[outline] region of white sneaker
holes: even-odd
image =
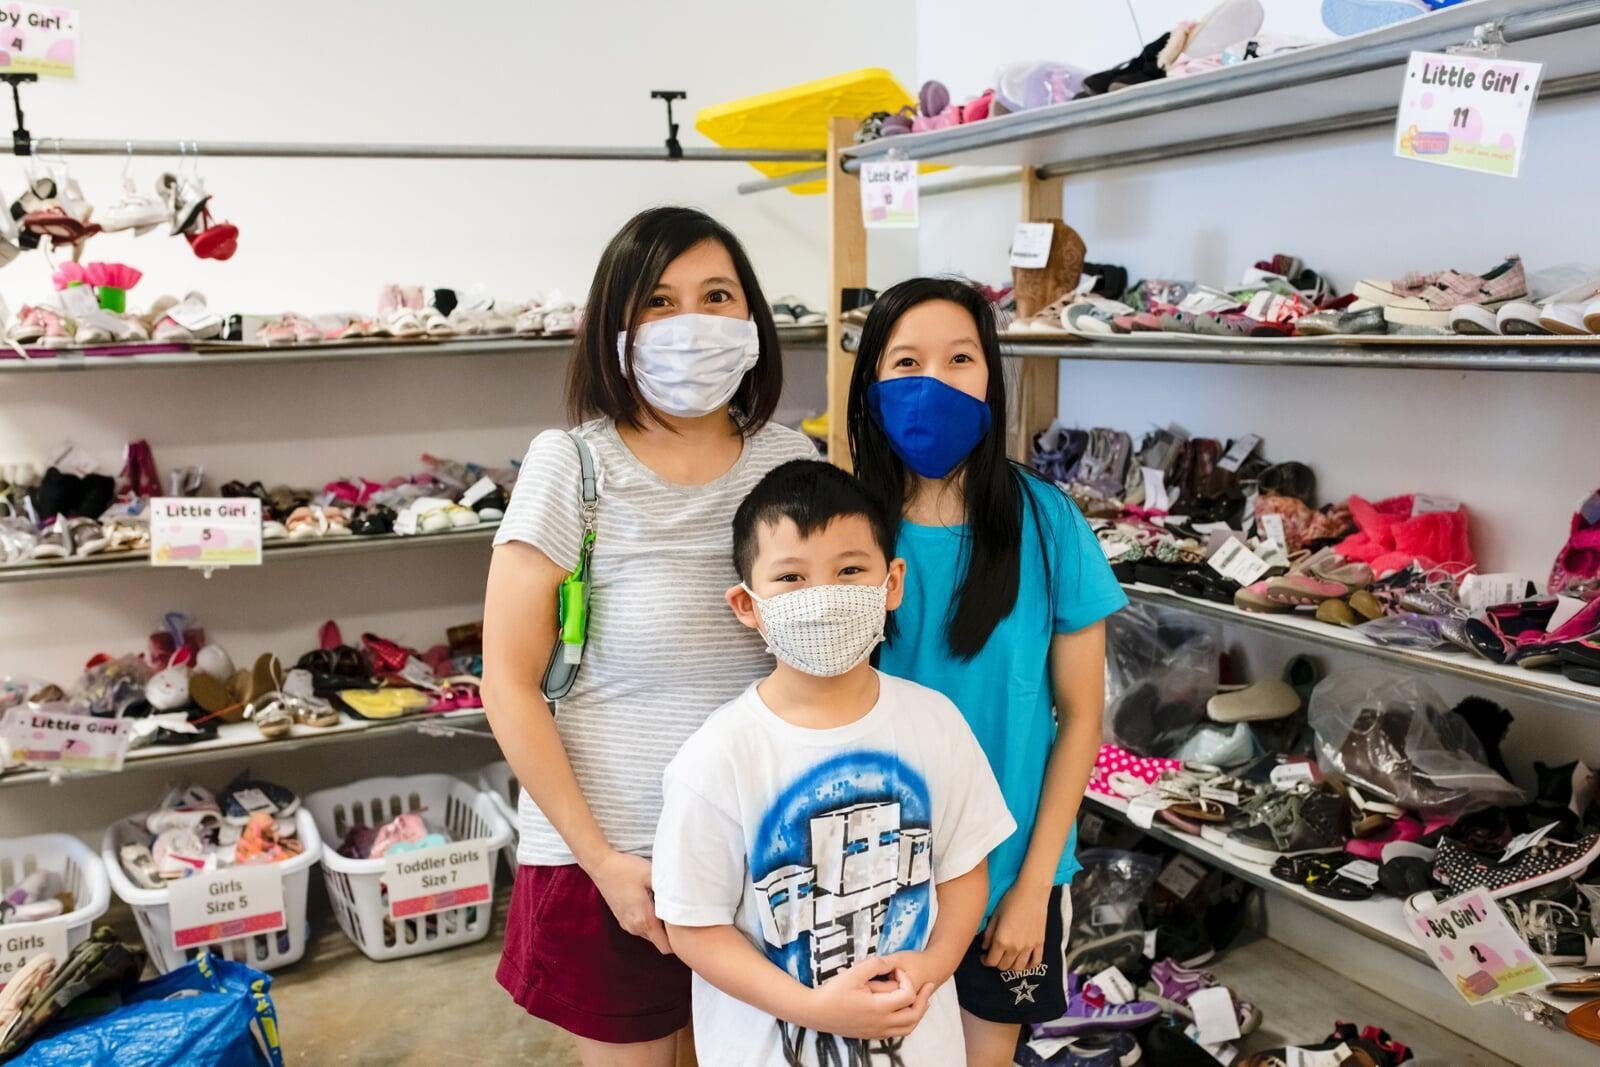
[[[144,235],[164,224],[170,225],[172,219],[170,207],[154,196],[139,193],[131,180],[125,180],[123,197],[104,210],[96,219],[103,231],[112,232],[133,229],[137,235]]]
[[[1586,324],[1586,309],[1600,297],[1600,283],[1593,279],[1587,280],[1554,295],[1541,305],[1539,319],[1541,326],[1553,333],[1573,335],[1589,334],[1597,332]],[[1600,316],[1595,321],[1600,324]]]

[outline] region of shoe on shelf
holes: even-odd
[[[1600,284],[1591,278],[1552,296],[1539,307],[1538,323],[1546,332],[1570,335],[1582,335],[1600,332]]]
[[[1600,949],[1584,913],[1589,908],[1583,896],[1570,886],[1556,898],[1512,896],[1499,901],[1502,910],[1523,939],[1540,959],[1548,965],[1579,966],[1600,964]]]
[[[43,305],[23,306],[16,322],[7,330],[7,340],[17,344],[48,348],[62,348],[72,344],[76,329],[75,324],[56,309]]]
[[[1112,336],[1130,331],[1117,325],[1117,319],[1135,314],[1135,309],[1127,303],[1092,294],[1079,295],[1062,315],[1062,326],[1067,332],[1083,336]]]
[[[774,324],[792,326],[820,325],[826,323],[826,314],[811,310],[796,296],[784,296],[771,306]]]
[[[1280,857],[1340,852],[1348,839],[1345,802],[1329,787],[1320,784],[1284,790],[1271,790],[1258,794],[1241,805],[1249,823],[1227,834],[1223,843],[1229,853],[1249,862],[1270,865]]]
[[[1445,274],[1451,272],[1437,271],[1429,273],[1410,272],[1397,279],[1364,279],[1357,282],[1352,291],[1358,300],[1381,306],[1386,306],[1407,299],[1419,296]]]
[[[1545,836],[1507,858],[1502,849],[1482,850],[1451,837],[1441,837],[1435,856],[1434,877],[1455,895],[1481,887],[1487,888],[1493,897],[1500,898],[1581,874],[1600,854],[1600,834],[1589,834],[1570,842],[1557,841],[1547,832],[1555,826],[1551,823]]]
[[[1296,320],[1296,332],[1302,336],[1329,335],[1380,334],[1387,332],[1387,323],[1381,306],[1371,305],[1363,308],[1327,309],[1312,312]]]
[[[258,343],[271,347],[301,344],[314,344],[323,340],[322,332],[306,317],[291,312],[286,313],[262,326],[257,330],[256,339]]]
[[[1482,276],[1447,270],[1416,295],[1392,301],[1385,306],[1385,318],[1394,325],[1442,328],[1449,326],[1452,310],[1461,304],[1476,303],[1497,309],[1506,302],[1525,296],[1527,291],[1524,269],[1520,257],[1512,255]]]
[[[222,334],[224,319],[208,308],[204,296],[197,292],[190,292],[181,302],[173,302],[171,297],[160,298],[147,315],[147,321],[158,314],[157,308],[167,301],[153,327],[152,334],[156,341],[169,342],[190,342],[217,338]]]

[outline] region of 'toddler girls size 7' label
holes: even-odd
[[[469,840],[386,856],[384,882],[388,894],[390,917],[396,920],[417,917],[449,909],[491,902],[492,857],[484,840]]]

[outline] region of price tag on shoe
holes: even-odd
[[[79,321],[101,310],[93,287],[86,285],[74,285],[62,290],[60,296],[63,308],[69,317]]]
[[[914,228],[918,226],[918,164],[912,160],[864,161],[859,172],[863,224],[867,228]]]
[[[1220,574],[1237,582],[1242,586],[1249,586],[1258,580],[1270,569],[1269,564],[1254,553],[1242,541],[1229,537],[1207,561],[1208,565]]]
[[[262,560],[261,501],[253,497],[221,498],[182,497],[157,498],[150,500],[149,512],[151,545],[150,564],[157,567],[174,566],[209,569],[236,566],[259,566]]]
[[[1261,530],[1270,542],[1282,553],[1286,556],[1288,551],[1287,546],[1286,533],[1282,516],[1277,514],[1267,513],[1259,517]]]
[[[1375,886],[1379,878],[1379,869],[1378,865],[1369,860],[1357,859],[1344,864],[1337,870],[1337,874],[1359,882],[1369,887]]]
[[[1182,855],[1176,855],[1165,865],[1155,883],[1165,888],[1181,900],[1186,899],[1206,876],[1206,868],[1195,859]]]
[[[1010,266],[1025,268],[1042,268],[1047,265],[1054,234],[1054,225],[1047,222],[1042,223],[1024,222],[1016,225],[1010,252]]]
[[[284,902],[282,870],[278,864],[253,864],[199,872],[183,879],[172,882],[168,890],[173,946],[180,950],[207,944],[284,930],[288,926]]]
[[[1230,991],[1225,986],[1212,986],[1190,993],[1186,1003],[1193,1013],[1194,1021],[1203,1044],[1215,1045],[1238,1039],[1240,1035],[1234,1002]]]
[[[109,719],[71,712],[65,704],[45,704],[34,706],[19,706],[9,709],[0,723],[0,735],[15,761],[35,767],[73,772],[114,772],[121,769],[131,738],[131,721],[121,719]]]
[[[1316,781],[1316,772],[1312,763],[1301,760],[1296,760],[1278,764],[1272,768],[1269,776],[1272,786],[1287,787],[1300,783],[1310,783]]]
[[[476,904],[489,904],[491,897],[492,856],[485,840],[475,839],[409,851],[385,857],[384,883],[388,892],[390,917],[395,920],[414,918],[449,909]]]
[[[1152,828],[1156,812],[1172,805],[1173,801],[1159,798],[1150,792],[1129,800],[1126,813],[1130,823],[1141,829],[1148,830]]]
[[[1517,177],[1525,145],[1526,133],[1542,72],[1542,65],[1479,55],[1412,52],[1409,61],[1397,115],[1395,153],[1399,157],[1500,176]]]
[[[68,950],[67,926],[60,918],[38,922],[0,925],[0,991],[8,984],[30,959],[41,954],[50,954],[58,964],[64,961]]]
[[[1260,436],[1252,434],[1248,434],[1237,440],[1222,458],[1215,464],[1218,468],[1232,472],[1237,471],[1241,465],[1245,462],[1261,443]]]
[[[1346,1043],[1342,1042],[1334,1048],[1321,1050],[1307,1049],[1296,1046],[1285,1047],[1285,1062],[1288,1067],[1339,1067],[1357,1058]]]
[[[1555,980],[1549,970],[1517,933],[1486,889],[1481,887],[1426,909],[1406,912],[1406,922],[1412,936],[1451,985],[1471,1006],[1498,1000],[1513,994],[1545,985]]]
[[[1133,984],[1114,964],[1092,977],[1089,981],[1100,989],[1108,1003],[1115,1005],[1127,1004],[1137,999],[1137,990]]]

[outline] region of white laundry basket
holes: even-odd
[[[177,949],[174,945],[168,889],[146,889],[135,885],[122,869],[119,854],[122,844],[147,842],[143,814],[117,822],[107,831],[101,857],[116,895],[132,908],[142,938],[155,966],[162,974],[179,968],[203,951],[265,971],[294,963],[304,955],[307,943],[307,896],[311,869],[322,853],[321,839],[315,822],[303,806],[295,815],[298,838],[304,847],[302,853],[276,865],[283,875],[283,895],[286,930]]]
[[[511,841],[500,851],[513,878],[518,867],[517,852],[519,838],[517,810],[521,791],[518,780],[507,762],[499,761],[484,767],[477,778],[480,790],[489,795],[496,808],[512,827],[514,832]]]
[[[327,840],[341,842],[352,826],[380,827],[401,814],[426,812],[432,822],[444,826],[452,840],[484,839],[492,855],[512,839],[512,827],[490,797],[465,781],[442,773],[396,778],[374,778],[311,794],[304,801]],[[496,864],[489,864],[490,903],[452,908],[420,917],[391,922],[383,881],[386,865],[384,859],[353,859],[340,855],[334,847],[324,851],[322,866],[328,893],[341,929],[371,959],[382,961],[418,955],[482,940],[491,930]]]
[[[66,925],[68,950],[88,938],[94,924],[109,908],[111,891],[106,869],[92,848],[73,836],[65,834],[43,834],[0,840],[0,890],[9,887],[38,870],[48,870],[60,878],[64,889],[74,897],[75,909],[53,919]]]

